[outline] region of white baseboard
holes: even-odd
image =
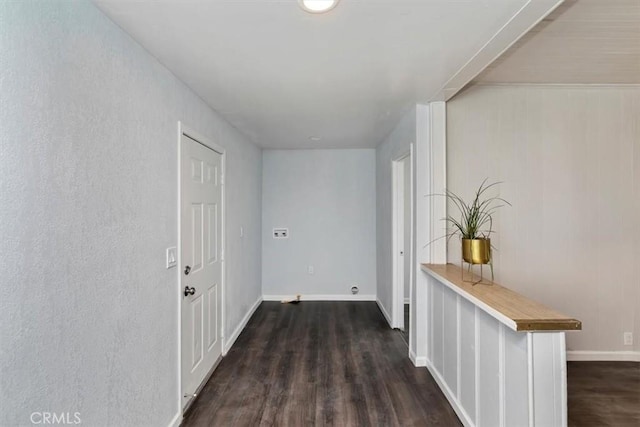
[[[376,302],[381,311],[383,315],[387,321],[390,328],[393,328],[392,324],[391,317],[383,305],[380,300],[376,299]]]
[[[183,419],[181,410],[178,411],[178,412],[169,423],[168,426],[169,427],[179,427]]]
[[[472,427],[476,425],[466,412],[460,403],[456,396],[448,386],[437,370],[429,363],[427,363],[426,366],[429,371],[443,393],[456,413],[458,417],[464,426],[468,426]]]
[[[409,355],[410,360],[411,360],[415,367],[426,367],[427,365],[427,361],[426,357],[422,356],[418,357],[412,350],[410,350]]]
[[[640,352],[634,351],[567,351],[567,361],[627,361],[640,362]]]
[[[261,295],[250,308],[234,331],[224,342],[224,346],[222,354],[225,356],[231,348],[239,336],[246,326],[248,322],[260,304],[264,300]]]
[[[376,295],[355,295],[351,294],[335,295],[331,295],[313,294],[309,295],[301,294],[301,301],[376,301]],[[296,297],[294,295],[264,295],[263,298],[264,301],[275,301],[290,300]]]

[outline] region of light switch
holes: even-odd
[[[177,252],[176,247],[171,247],[166,249],[166,268],[169,269],[177,266]]]

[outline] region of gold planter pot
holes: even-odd
[[[491,243],[490,239],[462,239],[462,257],[464,261],[470,264],[489,264],[491,261]]]

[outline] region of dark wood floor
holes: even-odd
[[[303,302],[297,305],[264,302],[258,309],[232,349],[222,361],[185,418],[182,426],[304,426],[325,425],[348,426],[457,426],[461,424],[426,368],[414,368],[407,356],[407,346],[398,332],[390,329],[375,302]]]
[[[304,302],[295,306],[265,301],[256,312],[230,352],[222,361],[183,422],[182,426],[302,426],[325,425],[348,426],[460,426],[459,421],[443,395],[426,369],[413,367],[407,356],[407,347],[402,334],[390,329],[374,302]],[[640,364],[628,362],[568,362],[568,423],[570,427],[640,427]]]
[[[603,427],[607,426],[616,427],[640,427],[640,363],[635,362],[568,362],[568,423],[570,427]]]

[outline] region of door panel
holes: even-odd
[[[192,336],[191,343],[192,347],[191,362],[191,370],[195,369],[202,360],[203,356],[202,335],[203,303],[203,298],[199,295],[191,304],[192,320],[191,324]]]
[[[203,166],[203,162],[200,160],[195,158],[191,158],[191,168],[192,172],[191,177],[192,175],[192,180],[197,183],[202,183],[202,179],[203,175],[202,170]]]
[[[207,260],[209,264],[216,262],[218,257],[217,254],[217,249],[219,245],[218,238],[218,204],[208,204],[207,214],[208,228],[209,229],[207,247]]]
[[[209,311],[208,320],[209,324],[208,331],[208,345],[207,347],[209,351],[217,343],[218,339],[218,331],[217,316],[211,311]],[[218,285],[214,285],[208,289],[208,302],[210,306],[215,307],[217,306],[218,296]]]
[[[221,289],[222,279],[222,215],[221,211],[222,201],[222,155],[183,134],[181,141],[181,242],[181,267],[182,365],[182,381],[183,407],[187,405],[221,355],[222,351],[221,333],[222,313]],[[185,275],[187,265],[191,270]]]
[[[201,203],[193,203],[191,207],[191,242],[192,246],[191,255],[192,256],[191,263],[186,265],[191,265],[192,270],[192,274],[194,274],[201,269],[203,264],[202,259],[202,237],[203,232],[202,209],[203,207]]]

